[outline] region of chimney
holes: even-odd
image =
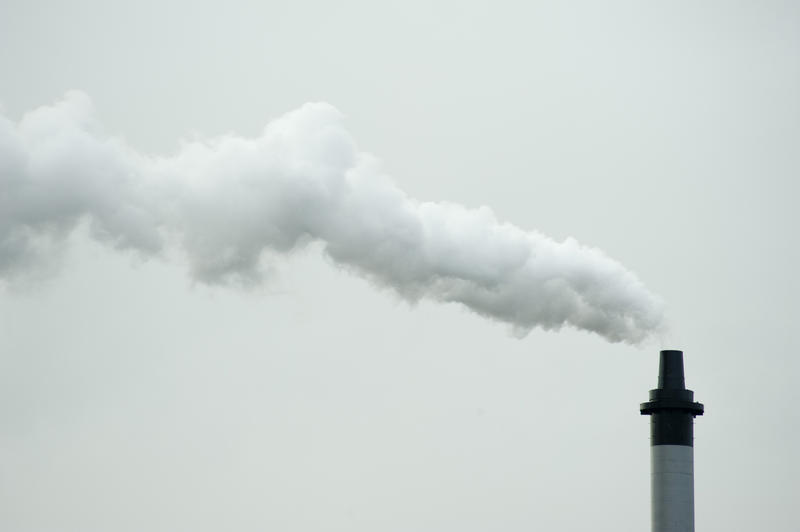
[[[702,404],[694,401],[693,392],[685,388],[683,352],[676,350],[662,350],[660,354],[658,388],[649,391],[649,401],[640,405],[640,414],[651,416],[651,532],[694,532],[693,426],[694,417],[703,414],[704,408]]]

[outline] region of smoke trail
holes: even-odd
[[[263,252],[288,252],[312,241],[322,241],[325,253],[337,264],[414,302],[421,298],[461,303],[479,314],[511,325],[516,333],[525,334],[533,328],[558,329],[565,325],[594,332],[611,341],[640,342],[661,326],[662,304],[634,275],[596,249],[585,247],[571,239],[560,242],[497,220],[489,208],[470,209],[448,202],[421,202],[407,196],[382,174],[374,158],[358,150],[336,109],[324,103],[308,104],[268,124],[260,135],[252,139],[229,135],[205,141],[185,142],[174,156],[158,157],[138,153],[122,141],[103,134],[87,95],[71,91],[58,103],[29,112],[17,124],[0,115],[0,279],[7,282],[41,263],[51,263],[68,235],[81,220],[88,220],[94,237],[117,248],[153,255],[167,246],[177,245],[187,256],[193,277],[205,283],[257,283],[262,276],[261,261]]]

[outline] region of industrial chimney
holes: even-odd
[[[694,417],[704,413],[703,404],[693,401],[693,392],[685,388],[683,358],[683,352],[676,350],[662,350],[660,354],[658,388],[649,391],[649,401],[640,405],[640,414],[651,416],[651,512],[652,532],[694,532],[693,426]]]

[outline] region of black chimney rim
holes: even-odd
[[[683,359],[683,350],[661,350],[659,360],[658,388],[650,390],[650,401],[640,404],[640,414],[645,415],[651,415],[655,413],[666,411],[685,411],[693,416],[704,415],[704,405],[698,402],[694,402],[693,392],[685,387],[685,383]]]

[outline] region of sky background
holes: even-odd
[[[90,95],[107,130],[145,152],[168,155],[185,139],[233,132],[255,136],[268,121],[309,101],[327,101],[342,111],[359,148],[376,155],[401,189],[416,198],[491,207],[501,220],[600,248],[629,268],[666,301],[671,333],[642,347],[610,343],[586,332],[533,332],[524,339],[457,306],[422,302],[414,307],[333,266],[314,245],[279,262],[266,283],[252,292],[194,284],[180,260],[146,260],[107,249],[77,230],[57,273],[37,286],[6,288],[0,295],[0,529],[12,531],[317,531],[646,530],[649,526],[649,420],[637,411],[656,381],[659,348],[684,349],[688,384],[708,412],[695,423],[696,529],[796,531],[800,439],[797,318],[800,143],[800,6],[794,2],[401,2],[141,2],[0,0],[0,103],[13,119],[76,88]]]

